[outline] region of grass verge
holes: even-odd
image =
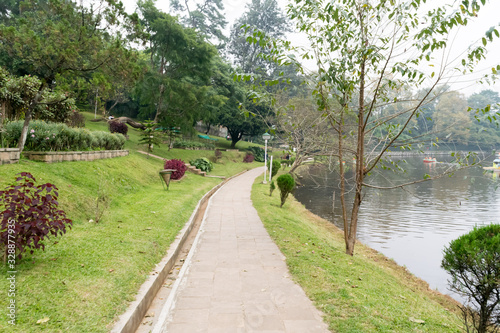
[[[329,222],[311,213],[291,196],[281,209],[278,189],[269,198],[269,185],[260,184],[258,179],[254,184],[251,198],[266,228],[287,259],[287,264],[294,280],[303,287],[306,293],[319,309],[325,313],[325,320],[332,331],[345,333],[364,332],[461,332],[462,323],[455,312],[457,303],[449,297],[429,289],[428,284],[376,251],[358,242],[354,257],[346,255],[342,232]]]

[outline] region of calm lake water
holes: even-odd
[[[450,241],[471,230],[474,226],[500,222],[500,182],[496,173],[483,173],[482,167],[474,167],[456,172],[451,178],[447,177],[410,186],[405,189],[381,190],[365,188],[365,194],[360,213],[357,236],[360,241],[394,259],[398,264],[406,266],[413,274],[427,281],[432,288],[459,298],[448,291],[447,283],[448,275],[440,266],[443,251]],[[300,181],[304,186],[297,188],[294,194],[296,198],[314,213],[333,222],[342,229],[340,202],[340,195],[337,176],[320,168],[314,168]],[[437,160],[443,162],[431,164],[423,163],[423,157],[404,157],[407,162],[404,166],[406,173],[401,174],[385,171],[372,175],[367,181],[374,185],[385,186],[399,181],[421,179],[426,174],[435,174],[451,166],[446,162],[446,158],[437,156]],[[332,202],[334,190],[336,201],[333,211]],[[484,166],[492,166],[489,158]]]

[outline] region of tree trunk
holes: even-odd
[[[230,149],[235,149],[235,147],[236,143],[240,140],[236,139],[236,141],[232,136],[231,140],[232,140],[231,144]]]
[[[364,56],[360,66],[360,75],[359,98],[358,121],[357,146],[356,153],[357,157],[356,164],[355,194],[350,221],[349,233],[347,239],[345,239],[346,247],[346,254],[353,256],[356,241],[358,217],[359,215],[359,210],[362,200],[362,187],[365,174],[364,159],[364,110],[365,78],[366,72],[365,68],[366,64],[366,56]],[[363,16],[362,9],[360,9],[361,32],[364,46],[369,46],[365,36],[365,29],[363,23]]]
[[[23,151],[26,141],[28,133],[29,124],[32,118],[33,110],[38,103],[40,102],[45,85],[45,83],[42,83],[39,88],[38,92],[37,93],[30,103],[30,104],[27,111],[26,110],[25,118],[18,144],[19,151],[20,153]]]
[[[161,114],[161,110],[163,102],[164,86],[162,83],[159,88],[160,88],[159,94],[159,98],[158,105],[154,120],[154,123],[158,123],[159,115]]]

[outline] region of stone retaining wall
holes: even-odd
[[[18,162],[20,157],[19,149],[17,148],[0,148],[0,165],[5,164],[9,164]]]
[[[99,159],[111,158],[118,157],[127,156],[130,152],[127,150],[105,150],[103,151],[84,151],[62,152],[49,152],[27,151],[23,152],[24,156],[31,160],[40,161],[48,163],[60,162],[67,161],[91,161]]]

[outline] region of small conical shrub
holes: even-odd
[[[277,178],[277,184],[280,191],[281,197],[281,204],[281,208],[285,202],[287,197],[293,190],[295,186],[295,181],[293,177],[289,174],[285,174],[280,176]]]

